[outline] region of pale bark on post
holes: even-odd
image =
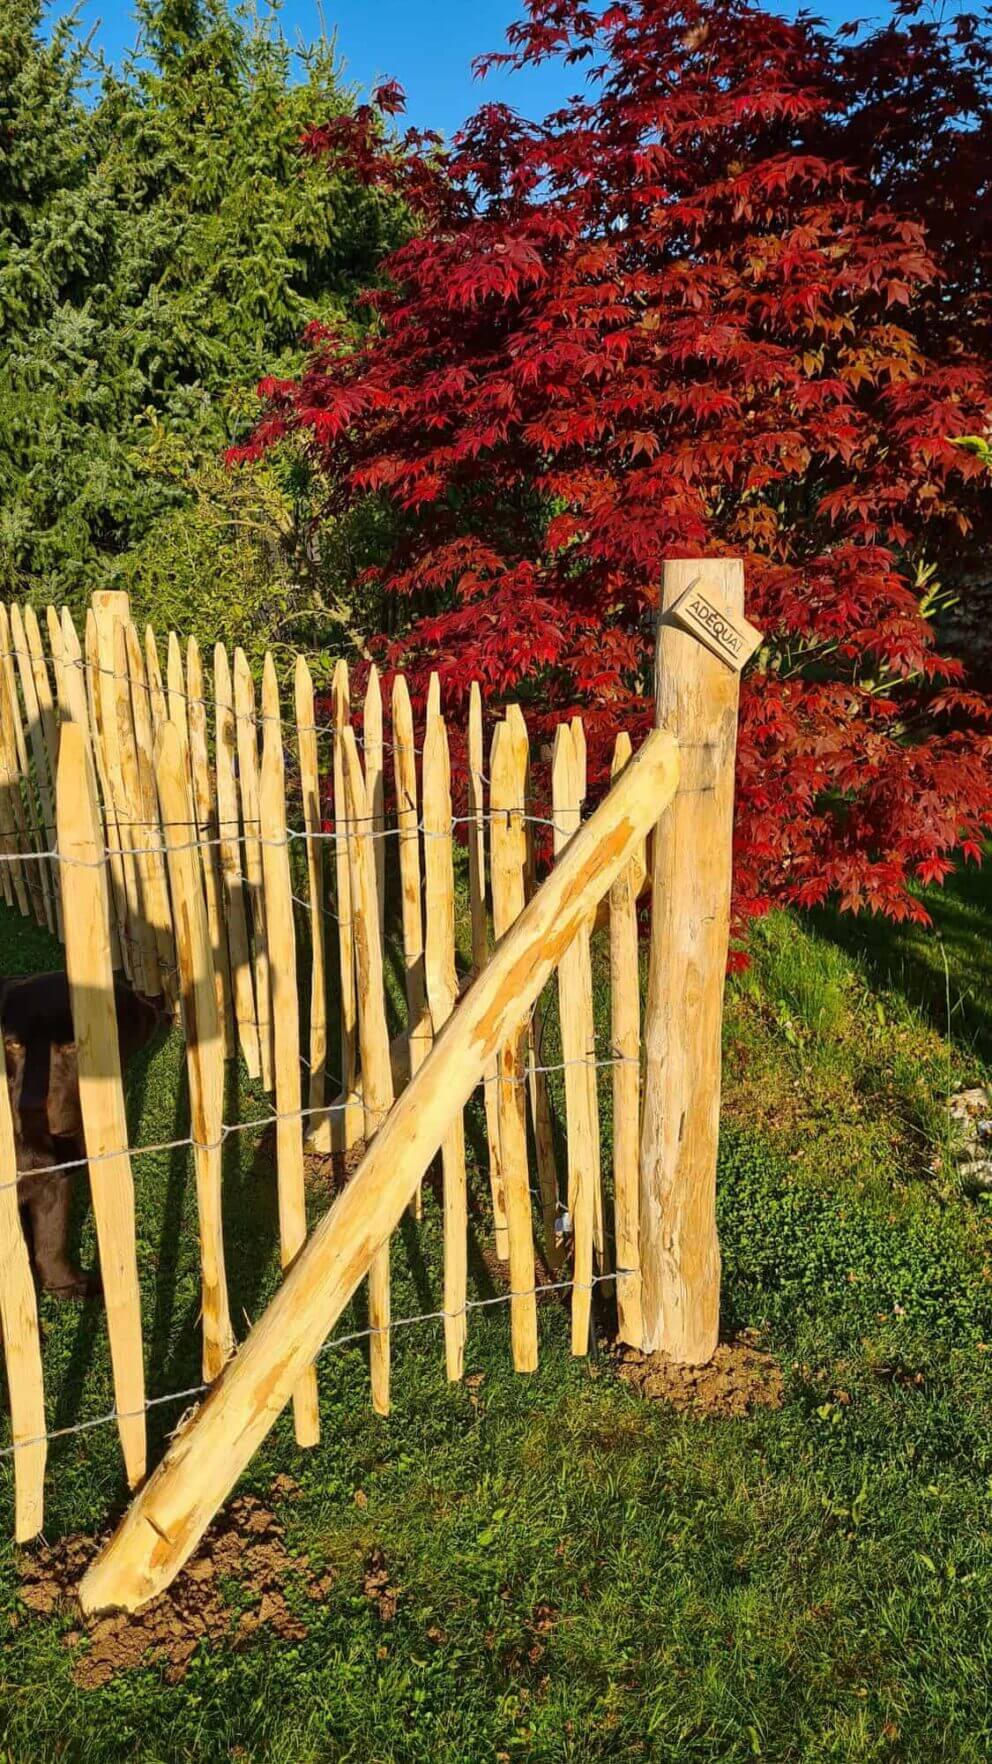
[[[170,721],[161,731],[156,745],[155,768],[173,903],[189,1084],[200,1243],[202,1305],[202,1376],[208,1382],[218,1376],[236,1346],[230,1318],[223,1241],[222,1206],[222,1140],[224,1061],[201,865],[189,832],[193,809],[179,733]]]
[[[23,1544],[40,1532],[43,1523],[44,1481],[47,1449],[43,1375],[37,1299],[18,1201],[15,1140],[9,1089],[5,1074],[0,1086],[0,1315],[11,1421],[15,1494],[15,1540]]]
[[[568,1209],[573,1234],[572,1352],[578,1356],[587,1353],[590,1339],[594,1233],[596,1154],[598,1147],[598,1116],[593,1110],[587,1062],[596,1055],[587,1012],[587,992],[591,1000],[591,972],[588,928],[583,927],[562,959],[558,971],[559,1006],[566,1113],[568,1172]],[[580,828],[580,777],[573,732],[564,724],[557,729],[553,753],[552,778],[555,859],[559,861]]]
[[[617,1277],[616,1290],[619,1337],[638,1349],[642,1339],[639,1255],[639,1213],[640,1010],[637,911],[637,865],[634,861],[620,873],[610,892],[611,1049],[614,1063],[612,1070],[614,1215]],[[623,732],[616,739],[610,779],[615,782],[632,758],[631,738]]]
[[[62,872],[66,959],[77,1054],[79,1096],[99,1250],[119,1430],[129,1486],[134,1487],[145,1475],[146,1443],[142,1327],[137,1266],[134,1194],[121,1073],[110,941],[110,913],[104,851],[104,838],[92,769],[82,729],[67,722],[61,735],[56,812]]]
[[[330,1117],[325,1113],[327,1049],[326,957],[323,842],[321,835],[321,816],[318,747],[313,683],[305,657],[298,655],[295,668],[294,695],[304,822],[311,926],[310,1049],[308,1138],[315,1149],[325,1153],[331,1150]]]
[[[233,673],[238,775],[244,836],[245,870],[251,913],[254,962],[256,1016],[259,1044],[259,1061],[263,1087],[271,1093],[273,1085],[273,1032],[270,965],[259,831],[259,774],[255,687],[247,659],[242,648],[235,648]]]
[[[225,646],[217,643],[214,652],[215,739],[217,791],[217,825],[225,920],[227,927],[233,1005],[239,1043],[249,1077],[258,1078],[260,1071],[259,1039],[246,914],[242,866],[236,766],[237,741],[230,667]]]
[[[534,1252],[526,1136],[526,1065],[527,1023],[522,1024],[499,1050],[499,1115],[503,1198],[507,1222],[511,1300],[511,1350],[516,1371],[536,1371],[538,1351]],[[494,734],[490,761],[491,859],[494,930],[497,940],[507,934],[525,907],[526,834],[523,817],[524,780],[513,732],[506,722],[499,723]]]
[[[281,1265],[289,1269],[307,1240],[296,951],[288,836],[286,819],[281,716],[272,654],[265,655],[262,695],[264,731],[259,793],[259,813],[274,1028],[274,1063],[278,1199]],[[300,1446],[313,1446],[319,1442],[319,1415],[316,1370],[312,1364],[305,1368],[294,1392],[295,1439]]]
[[[484,748],[481,692],[477,681],[473,682],[470,691],[468,733],[469,853],[469,876],[473,974],[477,975],[485,967],[489,953],[486,899]],[[500,1163],[498,1067],[495,1061],[484,1076],[484,1099],[489,1175],[494,1218],[496,1254],[502,1261],[508,1258],[508,1242]]]
[[[304,1368],[310,1365],[384,1242],[396,1227],[426,1167],[436,1154],[455,1113],[463,1110],[496,1050],[515,1038],[572,939],[641,843],[647,827],[673,796],[679,775],[677,744],[661,731],[653,733],[495,950],[486,968],[465,994],[419,1072],[402,1093],[354,1175],[323,1217],[276,1295],[189,1425],[173,1438],[165,1457],[83,1580],[79,1597],[86,1612],[111,1605],[136,1610],[165,1589],[192,1554],[221,1503],[268,1433]]]
[[[341,731],[341,758],[343,770],[357,991],[357,1025],[361,1059],[365,1142],[370,1145],[384,1124],[393,1101],[389,1035],[386,1018],[382,944],[380,932],[371,803],[353,728],[346,724]],[[390,1245],[388,1237],[373,1255],[369,1270],[368,1301],[371,1397],[374,1410],[383,1416],[390,1412]]]
[[[670,561],[664,568],[656,663],[656,723],[677,737],[685,755],[685,785],[655,832],[649,977],[644,1029],[645,1074],[640,1157],[640,1236],[644,1348],[663,1351],[678,1363],[703,1364],[711,1358],[718,1343],[721,1263],[715,1211],[721,1080],[721,1028],[731,900],[734,775],[740,675],[665,615],[686,589],[697,583],[710,599],[739,616],[743,608],[743,564],[736,560]]]
[[[440,715],[428,720],[423,757],[423,816],[425,871],[426,945],[426,981],[434,1035],[439,1034],[459,999],[455,955],[455,915],[450,764],[446,728]],[[456,1114],[442,1144],[444,1235],[444,1324],[447,1376],[452,1382],[462,1378],[467,1318],[467,1237],[468,1229],[464,1115]]]

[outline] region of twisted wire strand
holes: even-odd
[[[434,1322],[465,1315],[469,1311],[510,1303],[515,1299],[574,1289],[590,1291],[598,1285],[631,1276],[635,1270],[619,1269],[612,1272],[593,1275],[588,1283],[569,1280],[539,1284],[521,1291],[511,1291],[480,1299],[468,1299],[460,1309],[453,1311],[441,1309],[393,1319],[388,1325],[370,1326],[324,1342],[314,1359],[372,1337],[425,1322]],[[198,1396],[212,1387],[202,1381],[197,1385],[147,1398],[141,1408],[128,1411],[111,1410],[104,1414],[0,1447],[0,1458],[8,1458],[35,1445],[83,1433],[125,1419],[136,1418],[159,1406]]]

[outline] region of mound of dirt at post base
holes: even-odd
[[[619,1341],[612,1348],[616,1373],[647,1399],[665,1401],[684,1412],[728,1418],[743,1416],[756,1407],[781,1408],[783,1399],[783,1377],[776,1360],[757,1346],[758,1332],[744,1329],[736,1336],[719,1344],[711,1361],[701,1366],[675,1364],[662,1353],[644,1353]]]
[[[72,1672],[75,1682],[83,1688],[101,1687],[119,1672],[145,1665],[158,1665],[168,1683],[181,1681],[200,1642],[237,1647],[262,1629],[284,1640],[299,1640],[307,1634],[306,1626],[286,1596],[290,1592],[297,1607],[303,1598],[324,1601],[332,1585],[333,1575],[313,1569],[306,1555],[292,1556],[285,1545],[283,1528],[269,1507],[251,1494],[234,1499],[205,1537],[199,1550],[169,1589],[136,1614],[114,1612],[81,1618],[75,1598],[80,1580],[101,1541],[87,1536],[72,1536],[24,1553],[19,1600],[32,1612],[45,1615],[72,1608],[78,1622],[64,1637],[74,1656]],[[298,1487],[289,1476],[279,1476],[272,1485],[271,1496],[285,1499]]]

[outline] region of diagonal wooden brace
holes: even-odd
[[[273,1300],[190,1424],[181,1432],[80,1585],[84,1611],[115,1606],[135,1611],[163,1590],[191,1555],[218,1508],[267,1434],[384,1242],[397,1224],[456,1115],[460,1112],[495,1054],[518,1030],[564,953],[674,797],[679,781],[678,743],[667,731],[655,730],[644,744],[504,937],[439,1034],[427,1058],[394,1106],[350,1182],[311,1236]]]

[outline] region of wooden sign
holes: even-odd
[[[671,606],[666,617],[694,635],[712,652],[739,673],[763,641],[763,634],[740,613],[712,599],[694,582]]]

